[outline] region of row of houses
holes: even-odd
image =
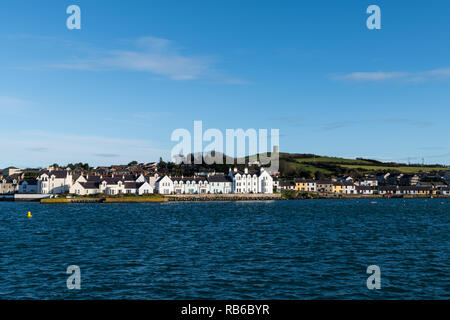
[[[384,195],[434,195],[438,194],[445,195],[450,195],[450,187],[446,184],[440,184],[436,186],[430,185],[421,186],[419,185],[410,186],[388,185],[378,185],[369,181],[366,181],[358,183],[347,181],[320,180],[306,179],[296,179],[292,182],[279,182],[280,189],[289,190],[293,190],[305,192],[328,193],[332,194],[365,195],[381,194]]]
[[[140,195],[156,193],[167,194],[202,194],[257,193],[272,193],[278,186],[278,180],[270,175],[264,168],[252,172],[246,168],[241,171],[236,168],[227,174],[211,174],[202,176],[184,177],[173,177],[168,175],[160,176],[156,173],[147,176],[126,174],[97,175],[74,175],[71,170],[41,170],[36,179],[27,179],[14,181],[14,185],[3,193],[10,193],[63,194],[88,195],[101,194],[113,195],[124,194],[136,194]]]
[[[256,171],[250,171],[246,167],[242,172],[235,167],[234,170],[230,170],[228,175],[216,175],[189,177],[178,177],[162,176],[156,183],[156,188],[159,194],[165,194],[228,194],[232,193],[247,194],[258,193],[271,194],[278,186],[278,179],[273,177],[266,171],[262,168]]]

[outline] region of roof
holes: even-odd
[[[213,176],[209,176],[208,179],[209,182],[220,182],[224,183],[228,182],[232,182],[232,181],[231,177],[223,175],[211,175]]]
[[[175,182],[176,181],[180,182],[181,181],[185,182],[190,181],[200,182],[201,181],[207,181],[207,178],[203,176],[198,176],[194,177],[174,177],[170,178]]]
[[[67,171],[63,170],[54,170],[52,171],[44,170],[40,172],[40,175],[47,174],[49,177],[54,176],[59,179],[66,178],[68,173]]]
[[[360,191],[367,190],[373,190],[373,187],[367,186],[356,186],[356,190],[362,190]]]
[[[388,191],[397,190],[397,186],[389,185],[387,186],[380,186],[379,185],[378,190],[383,191]]]
[[[292,182],[288,182],[280,181],[279,183],[280,187],[286,187],[290,186],[294,187],[296,185]]]
[[[29,185],[37,185],[37,180],[35,179],[27,179],[20,182],[20,184],[23,184],[25,182]]]
[[[121,181],[123,180],[119,177],[105,177],[98,181],[103,182],[105,181],[107,184],[116,184],[120,181]]]
[[[334,182],[330,180],[317,180],[316,183],[319,184],[331,184]]]
[[[97,182],[101,181],[102,177],[100,176],[98,176],[90,175],[86,177],[86,180],[89,182]]]
[[[234,176],[238,174],[241,175],[249,175],[253,176],[254,175],[259,176],[261,173],[261,171],[255,170],[248,170],[248,173],[243,172],[245,171],[238,170],[235,172],[236,171],[231,171],[232,175]]]
[[[140,183],[134,182],[125,182],[124,186],[126,190],[127,189],[138,189],[143,186],[146,182],[138,182]]]
[[[85,189],[98,189],[99,187],[99,183],[95,182],[80,182],[80,185]]]
[[[297,183],[316,183],[316,180],[310,179],[299,179],[298,178],[294,179],[294,182]]]

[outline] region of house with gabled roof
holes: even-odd
[[[250,171],[246,168],[242,171],[235,168],[232,171],[230,167],[229,176],[233,181],[233,193],[242,193],[246,194],[253,193],[262,193],[269,194],[273,193],[273,179],[271,175],[264,168],[260,168],[260,170]]]
[[[216,174],[208,176],[209,187],[210,193],[215,194],[227,194],[232,193],[233,181],[231,177],[230,176],[222,175],[217,175]]]
[[[70,188],[73,184],[71,171],[67,170],[44,170],[39,173],[37,179],[38,183],[37,184],[37,192],[40,194],[63,194],[69,192]]]
[[[35,179],[28,179],[21,181],[19,184],[19,190],[18,188],[19,193],[27,194],[26,193],[34,194],[38,193],[38,181]]]

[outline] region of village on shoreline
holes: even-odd
[[[197,171],[188,176],[178,174],[174,166],[168,171],[168,163],[161,162],[141,163],[133,162],[126,165],[103,166],[91,168],[86,164],[69,165],[65,167],[55,165],[42,169],[22,169],[10,167],[0,171],[0,200],[55,202],[147,202],[174,201],[216,201],[306,199],[332,198],[391,197],[450,197],[450,174],[447,170],[409,174],[390,172],[385,171],[357,177],[346,175],[331,177],[327,179],[307,179],[303,177],[288,178],[281,176],[279,172],[272,172],[267,168],[258,165],[228,166],[228,172],[216,172],[215,170]]]

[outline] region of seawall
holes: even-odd
[[[280,194],[181,194],[177,195],[165,195],[169,202],[180,201],[260,201],[283,200]]]

